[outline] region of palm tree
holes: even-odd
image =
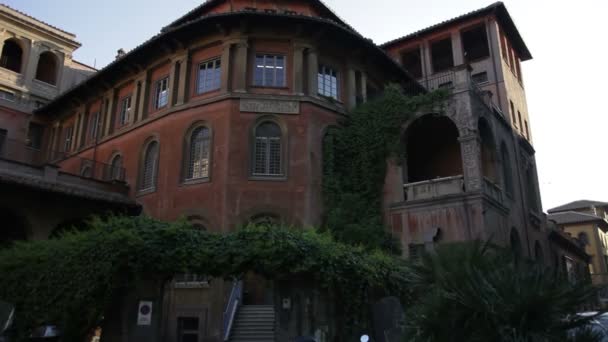
[[[581,308],[582,304],[592,302],[596,293],[587,282],[571,283],[540,265],[515,257],[509,252],[486,243],[469,242],[465,243],[439,245],[435,252],[426,254],[418,261],[411,264],[412,275],[411,282],[412,295],[407,312],[408,341],[466,341],[473,342],[499,341],[512,342],[567,341],[567,331],[585,324],[589,318],[578,317],[567,320]],[[581,337],[575,341],[594,341],[593,336]]]

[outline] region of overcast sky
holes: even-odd
[[[608,201],[608,111],[605,104],[608,97],[608,62],[607,18],[608,2],[604,0],[505,0],[506,5],[535,59],[522,64],[534,144],[536,152],[544,210],[571,201],[581,199]],[[123,48],[128,51],[157,33],[162,27],[200,4],[202,0],[13,0],[3,0],[6,4],[74,34],[83,45],[75,54],[75,58],[84,63],[101,67],[112,61],[118,49]],[[467,12],[489,5],[492,1],[476,0],[325,0],[326,4],[358,31],[378,44]]]

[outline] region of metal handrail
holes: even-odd
[[[223,314],[223,335],[224,341],[228,341],[231,331],[236,313],[238,309],[242,302],[243,282],[239,280],[234,282],[229,299],[225,310]]]

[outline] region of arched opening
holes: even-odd
[[[478,123],[478,128],[480,136],[481,142],[481,150],[482,172],[484,177],[495,183],[498,183],[497,170],[496,145],[492,131],[487,121],[483,118],[481,118]]]
[[[152,140],[145,147],[140,170],[140,175],[139,190],[142,191],[154,190],[156,186],[156,182],[158,169],[159,147],[158,141]]]
[[[198,215],[191,215],[186,217],[187,221],[191,224],[194,229],[204,231],[208,231],[207,227],[208,223],[202,216]]]
[[[56,56],[51,52],[47,51],[40,54],[35,78],[38,80],[49,84],[56,85],[57,79],[57,70],[58,65]]]
[[[458,140],[459,133],[457,128],[453,122],[448,118],[443,116],[427,115],[416,120],[408,129],[406,133],[406,140],[407,174],[404,178],[407,183],[411,183],[439,178],[462,175],[463,171],[460,144]]]
[[[50,234],[49,238],[53,239],[54,238],[60,238],[64,234],[68,232],[75,231],[85,231],[89,227],[87,219],[83,218],[76,218],[74,219],[66,220],[57,225]]]
[[[264,226],[271,226],[280,224],[281,221],[280,216],[277,215],[272,213],[262,213],[252,216],[249,220],[249,224],[259,225]]]
[[[278,124],[272,121],[263,121],[256,126],[254,130],[254,140],[252,158],[253,156],[253,176],[264,176],[275,177],[284,175],[284,160],[283,155],[284,145],[283,132]]]
[[[513,227],[511,230],[510,235],[510,246],[512,251],[515,256],[520,256],[522,251],[521,242],[517,229]]]
[[[117,154],[111,159],[110,168],[110,180],[124,180],[124,170],[122,166],[123,164],[123,159],[121,155]]]
[[[199,125],[190,130],[186,138],[185,154],[184,158],[185,162],[185,172],[184,179],[185,181],[209,178],[210,170],[211,140],[211,131],[208,127]]]
[[[81,176],[87,178],[91,178],[92,176],[92,168],[89,166],[84,166],[83,168],[82,166],[81,173],[80,171]]]
[[[502,167],[503,179],[504,187],[507,193],[507,194],[513,195],[513,177],[512,173],[510,156],[508,152],[507,148],[504,142],[501,145],[501,151]]]
[[[13,242],[18,241],[23,241],[27,239],[28,226],[25,218],[19,215],[8,209],[0,208],[0,222],[2,222],[2,227],[3,227],[0,231],[0,249],[5,248],[11,246]]]
[[[536,240],[534,249],[535,253],[535,260],[539,263],[543,263],[544,261],[544,256],[542,248],[538,240],[537,242]]]
[[[23,52],[22,48],[16,40],[12,39],[9,39],[4,42],[0,59],[0,67],[13,71],[17,73],[21,73],[22,66]]]

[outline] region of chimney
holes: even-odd
[[[117,54],[115,58],[117,60],[125,56],[126,54],[125,50],[121,48],[117,51]]]

